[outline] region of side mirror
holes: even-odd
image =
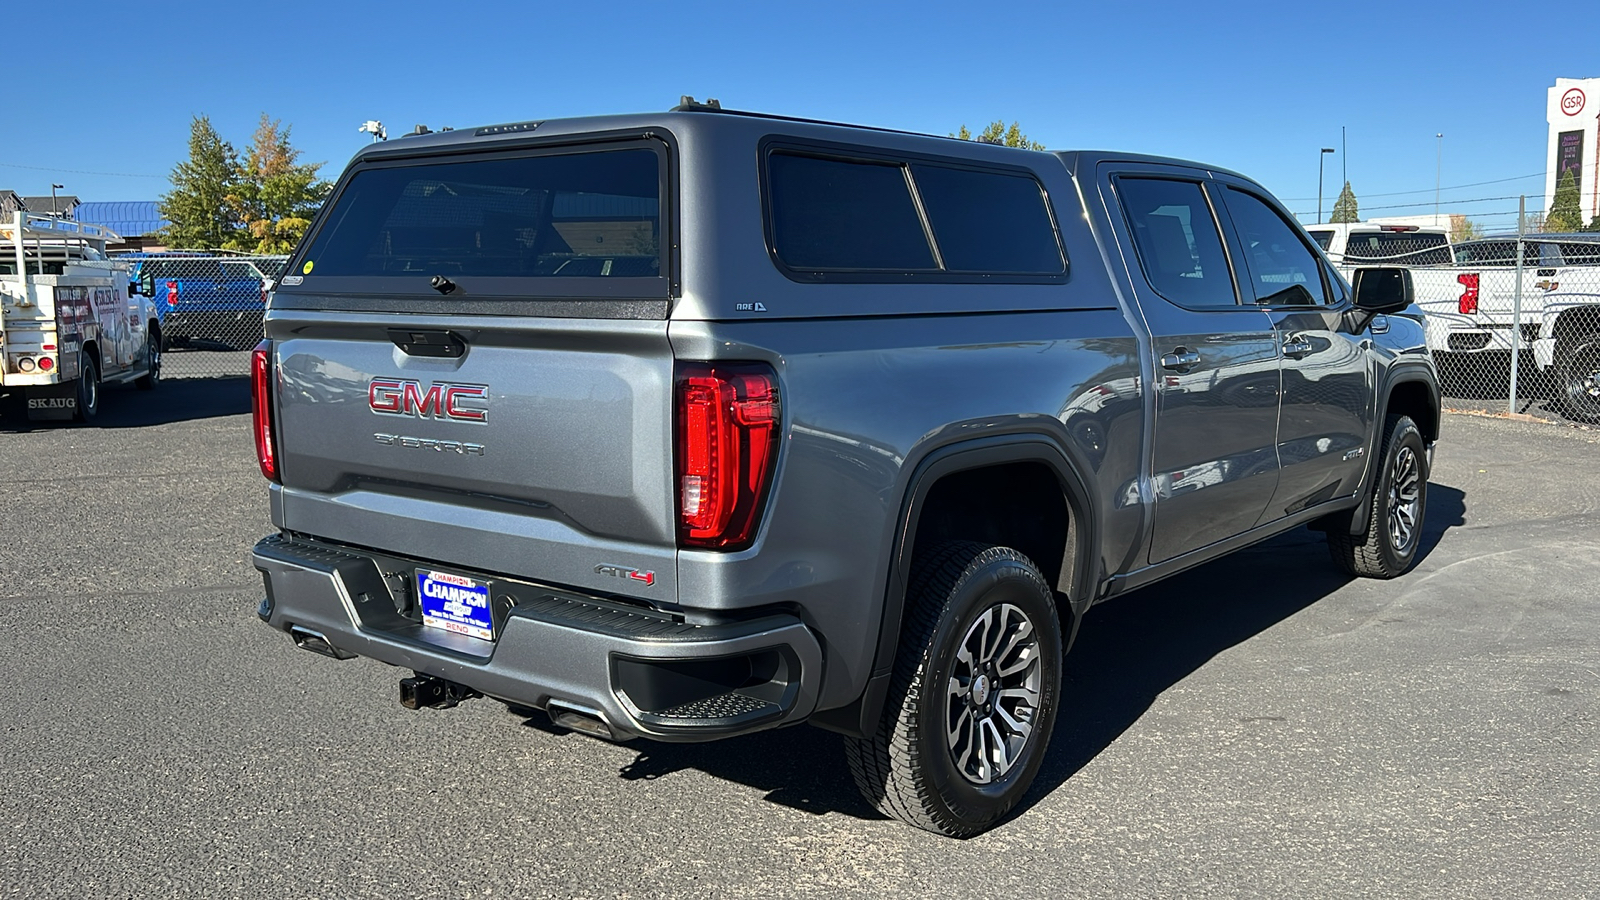
[[[153,298],[155,297],[154,277],[153,273],[144,273],[138,280],[140,294]]]
[[[1411,305],[1414,299],[1414,288],[1410,269],[1398,267],[1356,268],[1353,281],[1354,303],[1356,309],[1373,315],[1397,313]]]
[[[128,292],[130,296],[139,296],[141,293],[141,286],[137,280],[131,280],[128,285]]]

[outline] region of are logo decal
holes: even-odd
[[[421,382],[411,379],[374,378],[369,385],[369,407],[374,414],[426,419],[431,418],[482,424],[487,420],[488,387],[483,385],[436,382],[424,388]]]
[[[1575,116],[1582,112],[1586,104],[1586,96],[1580,88],[1571,88],[1563,94],[1561,101],[1561,108],[1564,114],[1571,116]]]

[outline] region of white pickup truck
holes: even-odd
[[[1523,242],[1520,336],[1538,368],[1550,373],[1568,417],[1600,424],[1600,233],[1524,235]],[[1495,318],[1505,322],[1500,334],[1510,335],[1510,311],[1516,287],[1516,235],[1508,235],[1461,243],[1456,248],[1457,267],[1464,271],[1481,270],[1477,281],[1480,311],[1487,304]]]
[[[101,385],[132,381],[145,390],[156,386],[160,370],[160,327],[155,308],[149,298],[130,294],[128,266],[105,256],[105,245],[122,240],[107,228],[18,211],[9,222],[0,221],[0,392],[21,392],[30,419],[92,420],[98,412]]]

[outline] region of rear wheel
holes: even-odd
[[[1556,377],[1560,387],[1567,414],[1572,418],[1583,422],[1600,423],[1600,331],[1595,331],[1560,342],[1556,358]]]
[[[76,407],[74,411],[74,419],[79,422],[90,422],[97,416],[100,393],[99,373],[93,359],[85,354],[82,360],[76,391]]]
[[[1428,464],[1427,452],[1421,434],[1412,420],[1405,416],[1389,416],[1381,456],[1382,468],[1373,482],[1365,533],[1352,536],[1344,526],[1328,530],[1329,549],[1335,562],[1351,575],[1384,579],[1393,578],[1407,571],[1415,561],[1426,511]]]
[[[1013,549],[970,542],[949,542],[918,556],[914,566],[901,642],[884,715],[875,733],[861,739],[846,739],[847,758],[859,789],[880,811],[918,827],[948,836],[965,837],[980,833],[1002,819],[1024,795],[1042,763],[1057,713],[1063,640],[1054,595],[1034,563]]]

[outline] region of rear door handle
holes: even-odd
[[[1163,356],[1160,361],[1163,368],[1172,370],[1189,368],[1200,364],[1201,358],[1197,352],[1186,350],[1180,347],[1173,352]]]
[[[1297,336],[1287,339],[1282,347],[1284,357],[1299,359],[1310,353],[1313,349],[1310,341],[1302,337]]]

